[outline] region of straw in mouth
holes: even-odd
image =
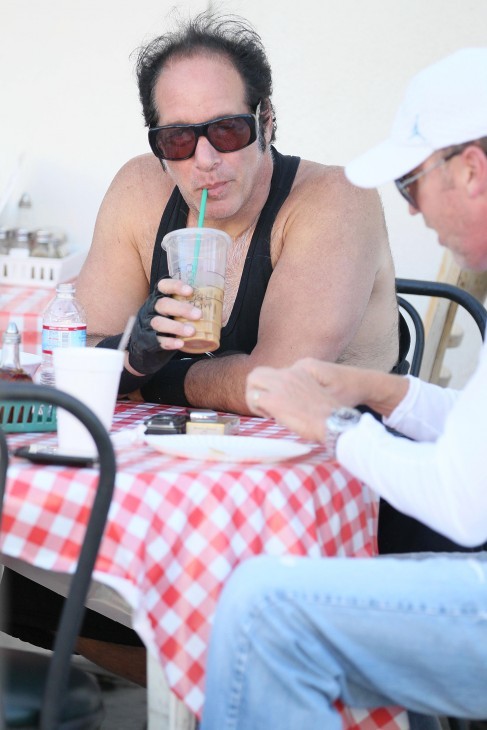
[[[197,269],[201,242],[201,237],[202,236],[198,235],[196,241],[193,260],[191,278],[190,284],[193,286],[196,278]],[[208,191],[205,187],[202,192],[199,215],[198,220],[198,227],[202,228],[204,224],[204,219],[207,199]]]

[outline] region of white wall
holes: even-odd
[[[24,163],[11,200],[15,203],[23,190],[29,190],[40,225],[57,225],[67,230],[72,243],[80,247],[89,247],[97,211],[104,193],[117,169],[130,157],[148,150],[147,136],[140,109],[131,53],[146,40],[163,31],[171,3],[165,0],[0,0],[0,195],[23,154]],[[206,0],[192,0],[183,6],[189,10],[200,10],[206,7]]]
[[[0,0],[0,195],[23,152],[24,162],[11,202],[24,190],[30,191],[40,224],[58,225],[66,229],[73,243],[88,248],[98,206],[115,171],[131,156],[148,150],[130,54],[139,44],[164,30],[172,3],[163,0]],[[407,80],[416,70],[459,47],[486,44],[487,6],[486,0],[266,0],[228,0],[223,7],[247,16],[262,34],[269,53],[275,80],[274,100],[278,116],[278,149],[332,164],[343,164],[385,135]],[[434,233],[427,231],[418,217],[413,220],[391,184],[382,193],[398,275],[435,277],[441,256]],[[178,5],[187,13],[207,6],[206,0],[193,0]]]

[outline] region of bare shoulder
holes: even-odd
[[[307,160],[301,160],[290,196],[290,203],[301,207],[304,202],[305,207],[317,207],[323,211],[324,204],[333,206],[333,211],[347,209],[351,214],[355,211],[369,212],[373,215],[381,212],[381,205],[379,196],[376,190],[368,190],[356,187],[346,178],[344,168],[339,166],[326,165]]]
[[[384,217],[380,198],[376,190],[359,189],[347,180],[343,167],[329,166],[306,160],[301,160],[290,194],[279,212],[273,232],[273,257],[275,261],[280,255],[282,246],[296,240],[295,232],[299,237],[298,245],[302,248],[302,241],[307,238],[312,240],[318,237],[320,241],[320,246],[327,246],[335,250],[339,240],[341,248],[347,242],[355,241],[356,246],[362,241],[369,254],[374,250],[378,253],[388,251],[388,241]]]
[[[158,160],[152,154],[143,154],[131,159],[122,166],[115,176],[105,196],[105,201],[118,201],[130,199],[135,205],[133,209],[146,211],[155,207],[160,211],[162,206],[161,197],[169,197],[173,184],[170,179],[164,172]]]
[[[141,155],[130,160],[117,172],[106,193],[97,216],[93,238],[88,255],[78,278],[77,289],[80,300],[86,309],[90,332],[103,335],[121,331],[129,315],[138,310],[148,293],[152,258],[156,236],[161,216],[173,186],[168,181],[156,158],[151,155]]]
[[[112,180],[103,200],[97,218],[92,246],[92,252],[100,248],[106,251],[115,246],[118,255],[128,248],[137,251],[147,275],[150,268],[150,261],[156,235],[163,211],[174,186],[171,180],[164,172],[157,159],[153,155],[145,154],[136,157],[125,163]]]

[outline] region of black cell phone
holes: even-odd
[[[24,458],[36,464],[69,466],[81,468],[94,466],[97,462],[96,458],[82,455],[71,455],[58,452],[57,447],[51,447],[39,445],[21,446],[14,450],[13,455],[17,457]]]
[[[175,414],[171,415],[167,414],[160,414],[151,417],[143,422],[146,427],[145,434],[149,435],[168,434],[180,434],[185,433],[185,431],[187,416],[182,414]]]

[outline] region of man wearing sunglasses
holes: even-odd
[[[152,153],[130,161],[116,176],[101,206],[90,252],[77,284],[78,297],[86,308],[89,334],[104,346],[114,346],[130,314],[139,312],[127,356],[120,390],[148,401],[210,408],[244,414],[249,412],[244,396],[246,375],[258,364],[288,365],[305,355],[391,370],[398,362],[398,317],[394,287],[394,270],[377,193],[356,190],[345,178],[343,170],[280,154],[273,146],[276,126],[271,97],[273,77],[261,40],[245,20],[202,14],[148,44],[139,54],[137,64],[139,90]],[[166,255],[159,243],[170,230],[197,225],[203,189],[208,191],[204,225],[225,230],[233,240],[226,271],[221,346],[214,354],[190,357],[178,351],[194,328],[174,320],[175,315],[197,318],[200,311],[167,295],[182,294],[180,282],[169,280]]]
[[[152,153],[131,161],[117,174],[101,206],[90,252],[77,284],[78,297],[86,308],[89,333],[101,346],[116,347],[129,316],[137,312],[121,382],[121,392],[150,401],[249,413],[245,398],[245,376],[258,364],[285,366],[304,356],[343,361],[390,371],[398,360],[398,322],[393,267],[378,194],[360,191],[347,181],[342,170],[282,155],[271,146],[275,135],[271,71],[259,36],[245,21],[202,14],[176,31],[154,40],[140,52],[137,64],[139,90]],[[166,256],[159,243],[168,231],[197,224],[203,188],[208,190],[205,225],[225,230],[233,238],[226,274],[221,345],[214,357],[181,357],[182,337],[193,334],[193,326],[176,321],[175,316],[197,319],[201,311],[172,295],[188,296],[192,289],[168,277]],[[137,682],[145,682],[145,650],[135,633],[88,610],[76,649],[96,662]],[[7,575],[13,600],[10,631],[29,640],[49,645],[60,603],[52,593],[12,573]]]
[[[225,587],[214,625],[207,675],[203,730],[251,730],[342,727],[335,701],[362,708],[398,705],[423,714],[475,718],[487,718],[487,552],[352,559],[255,558],[240,566]],[[257,368],[247,379],[247,401],[254,414],[272,416],[304,437],[326,442],[329,454],[399,509],[468,548],[487,539],[487,471],[485,467],[487,396],[487,340],[476,371],[461,393],[411,378],[307,359],[287,369]],[[458,51],[414,76],[394,121],[390,138],[349,164],[345,172],[355,184],[368,188],[393,180],[415,214],[420,214],[464,268],[487,272],[487,47]],[[371,416],[354,410],[362,402],[383,414],[385,423],[414,440],[396,438]]]

